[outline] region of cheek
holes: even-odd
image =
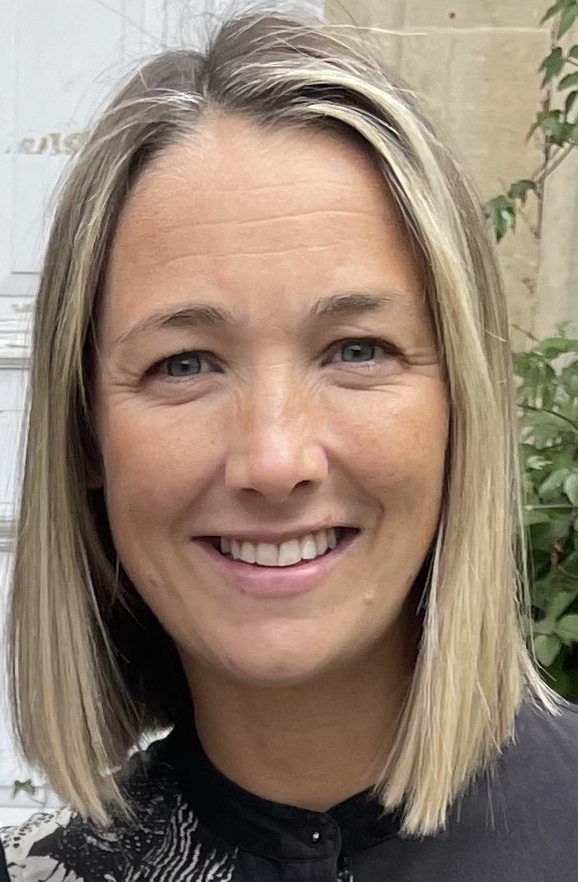
[[[439,380],[421,378],[414,386],[394,387],[352,400],[349,411],[344,410],[335,418],[336,434],[343,449],[346,438],[349,451],[347,456],[360,486],[373,489],[376,495],[382,495],[384,501],[395,498],[397,504],[414,509],[418,496],[420,505],[429,503],[437,510],[443,484],[449,420],[449,413],[444,386]]]
[[[141,525],[158,523],[161,519],[176,516],[191,504],[191,499],[199,499],[213,478],[222,454],[219,439],[225,436],[208,414],[191,419],[190,409],[183,407],[136,407],[133,402],[110,407],[100,435],[109,515],[113,529],[115,520],[128,519]]]

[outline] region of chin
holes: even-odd
[[[242,647],[238,645],[215,660],[220,668],[228,677],[248,685],[289,687],[301,685],[313,680],[332,667],[330,653],[323,653],[318,640],[316,646],[307,646],[302,643],[293,642],[291,647],[281,645],[271,646],[259,645],[256,639]]]

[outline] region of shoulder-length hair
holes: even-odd
[[[375,788],[385,808],[403,808],[405,832],[428,835],[444,826],[448,810],[476,774],[491,764],[512,734],[515,716],[526,693],[548,700],[527,651],[520,627],[519,541],[522,534],[515,417],[507,314],[492,247],[476,194],[410,93],[359,43],[321,25],[275,13],[246,12],[221,23],[204,51],[166,50],[145,64],[125,85],[92,128],[62,190],[45,257],[35,315],[28,430],[10,610],[11,693],[17,734],[26,759],[44,771],[52,787],[78,811],[103,822],[123,801],[110,770],[122,766],[131,747],[146,733],[174,722],[185,700],[184,677],[171,642],[117,566],[101,490],[94,489],[99,466],[91,403],[95,356],[95,321],[117,218],[135,181],[165,148],[197,131],[208,114],[240,115],[258,126],[292,126],[338,130],[371,152],[400,210],[420,265],[446,377],[451,414],[444,497],[423,600],[423,629],[414,677],[398,725],[395,743]]]

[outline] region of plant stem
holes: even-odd
[[[552,510],[573,510],[575,506],[568,504],[562,504],[552,503],[548,504],[541,503],[537,504],[528,504],[524,505],[524,510],[529,511]]]
[[[547,413],[556,417],[562,420],[570,425],[574,431],[578,434],[578,425],[574,423],[571,419],[553,410],[546,408],[540,407],[536,407],[532,405],[526,404],[517,405],[523,409],[532,411],[537,412]]]
[[[563,566],[558,565],[557,570],[567,577],[567,578],[578,581],[578,575],[570,573],[562,567]]]
[[[561,147],[556,153],[553,160],[544,165],[534,174],[533,179],[536,183],[541,183],[564,162],[567,157],[576,147],[573,143],[562,149]]]

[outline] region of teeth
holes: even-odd
[[[311,560],[318,556],[317,544],[311,533],[301,541],[301,557],[306,560]]]
[[[241,560],[248,563],[272,567],[283,567],[292,565],[304,560],[312,560],[335,548],[337,544],[337,537],[335,528],[331,528],[308,534],[298,539],[289,540],[280,544],[241,542],[237,540],[224,538],[220,539],[220,552],[229,555],[235,560]]]
[[[249,542],[243,542],[241,547],[240,554],[241,558],[245,561],[251,563],[255,563],[257,559],[256,554],[256,549],[254,544]]]
[[[278,559],[277,566],[285,566],[292,565],[299,562],[301,558],[300,542],[297,540],[290,540],[283,543],[279,546]]]
[[[263,566],[274,566],[278,565],[278,546],[272,544],[260,543],[256,547],[256,562]],[[247,559],[241,557],[242,561]]]

